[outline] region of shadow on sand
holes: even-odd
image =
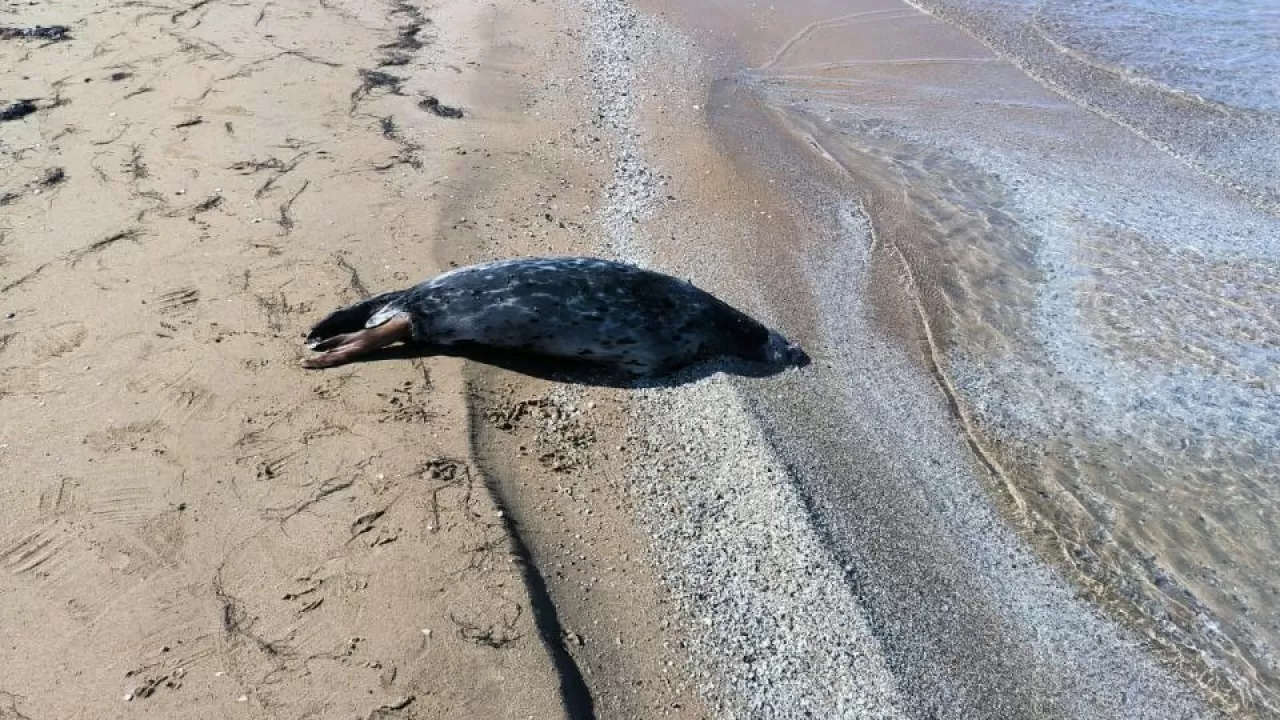
[[[719,373],[744,377],[764,378],[778,374],[791,367],[805,367],[811,360],[802,353],[800,361],[787,365],[770,365],[728,357],[704,361],[664,374],[639,376],[596,363],[491,348],[477,345],[438,346],[407,344],[380,349],[358,358],[353,363],[408,359],[435,356],[458,357],[538,378],[567,384],[628,389],[664,388],[693,383]]]

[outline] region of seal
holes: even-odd
[[[740,311],[686,281],[623,263],[588,257],[533,257],[503,260],[454,269],[406,290],[386,292],[333,312],[314,326],[307,336],[308,347],[320,353],[302,361],[306,368],[326,368],[340,365],[396,342],[438,347],[472,347],[593,363],[637,375],[665,374],[702,361],[730,357],[780,368],[806,363],[807,355],[797,346]]]

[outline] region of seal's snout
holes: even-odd
[[[810,358],[798,344],[789,341],[776,332],[771,331],[765,349],[765,359],[769,364],[781,367],[790,366],[804,367],[810,363]]]
[[[798,344],[792,343],[788,343],[787,351],[787,364],[797,367],[805,367],[811,363],[811,359],[803,349]]]

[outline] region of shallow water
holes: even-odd
[[[1156,82],[1168,91],[1189,93],[1236,108],[1280,113],[1280,7],[1270,0],[931,0],[939,5],[967,8],[975,12],[1024,19],[1028,26],[1079,59],[1112,67],[1136,82]]]
[[[895,2],[807,2],[790,7],[708,0],[698,9],[731,44],[726,73],[829,166],[851,180],[879,247],[897,264],[905,297],[927,321],[928,352],[941,389],[953,402],[972,445],[997,479],[996,490],[1039,548],[1069,570],[1088,597],[1148,636],[1226,705],[1271,717],[1280,705],[1280,286],[1280,227],[1274,202],[1279,184],[1280,13],[1263,0],[1198,3],[1125,1],[930,0],[931,15]]]

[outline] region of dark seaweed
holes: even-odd
[[[390,93],[397,94],[401,94],[401,90],[404,79],[387,73],[375,70],[361,69],[359,73],[363,81],[361,88],[362,91],[367,92],[375,88],[388,88]]]
[[[0,122],[16,120],[23,118],[37,111],[38,107],[31,99],[21,99],[7,106],[0,110]]]
[[[47,187],[59,184],[65,181],[66,174],[63,168],[55,167],[47,170],[42,178],[37,182],[41,185]]]
[[[455,119],[462,118],[464,114],[461,109],[442,104],[436,97],[427,94],[419,103],[420,107],[440,117]]]
[[[411,60],[410,56],[397,52],[384,57],[378,63],[380,67],[394,67],[407,65]]]
[[[423,28],[424,23],[419,21],[401,27],[398,31],[396,41],[382,45],[381,48],[386,49],[396,49],[410,51],[415,51],[421,49],[425,44],[417,37]]]
[[[0,27],[0,40],[25,39],[45,39],[54,42],[70,40],[70,28],[62,25],[53,25],[51,26],[36,26],[28,28]]]

